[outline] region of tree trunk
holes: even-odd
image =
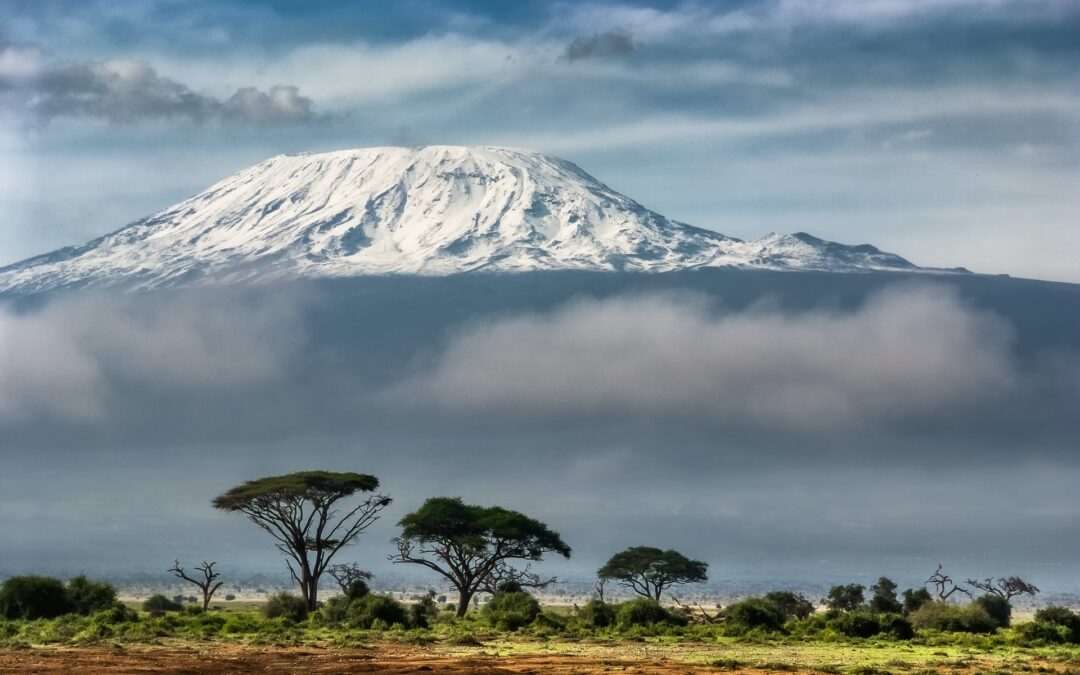
[[[317,610],[318,606],[317,596],[318,592],[318,578],[309,578],[307,588],[306,598],[308,610],[310,612]]]
[[[470,591],[462,589],[463,590],[459,590],[459,603],[456,610],[456,616],[460,618],[464,617],[466,614],[473,595],[474,594]]]
[[[203,591],[203,601],[202,606],[203,612],[207,612],[211,597],[208,592],[205,588]]]

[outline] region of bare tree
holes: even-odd
[[[344,595],[349,595],[352,590],[355,583],[370,581],[375,575],[369,571],[361,569],[357,563],[338,563],[327,568],[327,572],[336,582]]]
[[[947,575],[942,572],[943,566],[940,562],[933,576],[932,574],[925,583],[929,585],[934,585],[939,600],[945,601],[957,591],[971,596],[970,592],[959,586]]]
[[[178,577],[195,585],[200,589],[202,596],[202,610],[207,610],[215,592],[223,585],[224,581],[215,581],[220,577],[220,573],[214,571],[213,568],[216,562],[203,562],[201,566],[193,568],[200,573],[200,577],[188,576],[178,559],[174,561],[174,566],[168,570]]]
[[[594,584],[594,590],[596,591],[598,598],[601,602],[605,602],[605,587],[608,580],[606,579],[598,579]]]
[[[531,571],[531,564],[527,564],[523,569],[519,570],[511,566],[504,561],[499,561],[483,580],[478,588],[479,591],[494,594],[505,584],[515,584],[522,588],[543,589],[558,582],[556,577],[544,578]]]
[[[1024,581],[1017,576],[996,579],[992,576],[982,580],[968,579],[966,583],[975,588],[1002,598],[1007,602],[1013,597],[1020,595],[1029,595],[1033,596],[1040,591],[1037,587]]]

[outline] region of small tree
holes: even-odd
[[[515,585],[519,590],[527,588],[541,590],[558,582],[556,577],[545,578],[531,571],[531,565],[527,563],[521,571],[503,562],[496,565],[494,569],[490,572],[480,585],[479,590],[493,595],[508,585]]]
[[[395,563],[419,564],[436,572],[448,580],[459,593],[456,616],[464,616],[474,595],[483,589],[494,571],[514,560],[540,561],[546,553],[556,553],[568,558],[572,552],[558,534],[546,525],[519,512],[497,507],[487,507],[465,504],[460,498],[436,497],[427,500],[418,510],[403,517],[399,523],[402,533],[394,540],[399,552],[388,558]]]
[[[968,579],[966,583],[971,586],[991,595],[997,596],[1008,602],[1014,597],[1020,595],[1028,595],[1033,596],[1041,591],[1037,588],[1018,577],[1010,577],[997,579],[989,577],[982,580]]]
[[[327,571],[337,583],[343,595],[351,597],[359,595],[364,595],[367,588],[367,582],[374,578],[374,573],[360,568],[357,563],[340,563],[328,566]]]
[[[792,618],[804,619],[814,613],[815,605],[801,594],[797,594],[791,591],[772,591],[763,596],[764,600],[770,603],[780,611],[785,621]]]
[[[903,593],[903,613],[906,617],[916,611],[925,604],[934,600],[926,588],[912,589],[908,588]]]
[[[214,594],[223,585],[224,581],[215,581],[220,577],[220,573],[215,572],[213,568],[216,563],[203,561],[202,565],[193,568],[200,574],[196,577],[189,576],[181,565],[178,559],[174,561],[174,566],[168,570],[177,577],[195,585],[200,589],[201,594],[202,610],[207,610]]]
[[[677,551],[645,546],[638,546],[629,548],[614,555],[597,573],[599,578],[613,580],[642,596],[658,602],[664,590],[676,585],[703,582],[707,580],[707,562],[690,559]]]
[[[319,581],[336,553],[353,542],[379,517],[379,513],[393,501],[387,495],[375,494],[341,513],[337,507],[341,501],[357,493],[374,492],[380,483],[375,476],[356,473],[341,473],[322,471],[306,471],[249,481],[228,491],[213,500],[213,505],[218,509],[241,512],[276,540],[276,546],[287,558],[287,565],[292,577],[300,587],[302,596],[309,611],[316,610]]]
[[[930,576],[926,582],[927,585],[933,585],[939,601],[945,601],[957,591],[971,596],[970,592],[959,586],[947,575],[943,573],[943,567],[940,562],[934,574]]]
[[[903,610],[903,605],[897,600],[897,584],[891,580],[885,577],[880,577],[878,582],[870,587],[871,596],[869,607],[872,612],[879,613],[893,613],[900,614]]]
[[[831,610],[846,612],[854,612],[859,610],[862,606],[864,602],[864,586],[857,584],[850,584],[846,585],[838,585],[831,588],[826,598],[821,601]]]

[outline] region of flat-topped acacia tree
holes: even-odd
[[[515,571],[507,565],[509,561],[540,561],[546,553],[556,553],[569,559],[571,550],[558,534],[543,523],[519,512],[495,506],[488,507],[466,504],[459,498],[437,497],[429,499],[416,511],[405,516],[398,522],[403,532],[394,540],[399,552],[388,558],[395,563],[419,564],[437,572],[449,581],[458,592],[457,616],[464,616],[474,595],[485,588],[493,574],[514,577]]]
[[[677,551],[645,546],[638,546],[629,548],[614,555],[597,573],[599,578],[605,580],[613,580],[643,596],[659,602],[663,591],[674,585],[703,582],[707,580],[707,563],[690,559]]]
[[[352,506],[342,501],[359,493],[374,493],[380,484],[375,476],[350,472],[306,471],[248,481],[213,499],[213,505],[221,510],[241,512],[276,540],[276,546],[286,557],[290,573],[300,587],[302,596],[310,612],[316,609],[319,581],[335,554],[342,548],[354,542],[379,516],[380,511],[392,502],[389,496],[375,493]]]

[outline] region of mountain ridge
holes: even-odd
[[[79,287],[151,287],[293,278],[573,270],[660,272],[699,267],[728,267],[775,270],[953,272],[920,267],[870,245],[851,246],[825,241],[806,233],[766,235],[750,242],[671,220],[612,189],[569,161],[525,151],[490,147],[428,146],[421,148],[382,147],[275,156],[236,173],[189,198],[82,245],[62,248],[0,269],[0,292],[30,292]]]

